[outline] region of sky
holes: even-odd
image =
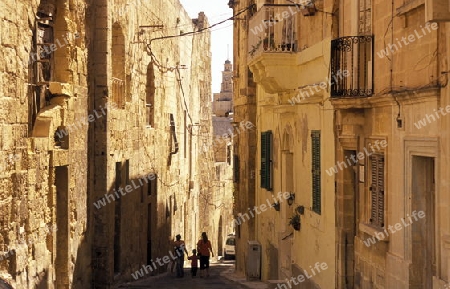
[[[232,34],[233,25],[232,21],[228,21],[223,24],[212,28],[211,44],[212,60],[212,93],[220,92],[221,80],[221,73],[224,68],[224,63],[228,55],[231,62],[233,58],[232,52],[233,42]],[[231,17],[233,12],[228,6],[229,0],[180,0],[181,3],[192,19],[193,18],[197,18],[199,12],[204,11],[210,24],[211,25]],[[227,46],[229,46],[229,54],[228,51]]]

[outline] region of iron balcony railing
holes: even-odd
[[[249,61],[265,52],[296,52],[298,44],[297,37],[297,15],[300,11],[298,6],[290,4],[286,5],[267,4],[262,6],[260,10],[253,15],[249,22],[248,42],[249,52]]]
[[[331,45],[331,97],[337,98],[346,97],[367,97],[373,95],[373,42],[373,36],[348,36],[332,40]]]

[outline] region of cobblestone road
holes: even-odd
[[[230,269],[234,264],[230,262],[222,263],[211,264],[210,273],[210,277],[204,278],[197,277],[193,278],[191,277],[189,268],[185,268],[185,278],[176,278],[175,275],[170,275],[151,277],[145,280],[134,282],[135,283],[120,286],[119,288],[133,289],[152,288],[191,289],[245,289],[247,287],[229,280],[226,278],[219,275],[222,273]]]

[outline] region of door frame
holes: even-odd
[[[404,163],[405,180],[404,201],[404,211],[405,215],[411,213],[412,209],[412,171],[413,157],[419,157],[434,158],[434,176],[435,180],[434,195],[434,204],[431,205],[434,209],[434,257],[436,265],[436,276],[432,276],[433,279],[442,275],[441,260],[441,241],[439,237],[441,234],[439,223],[439,217],[441,214],[438,204],[440,203],[441,199],[438,180],[440,179],[439,160],[439,139],[431,137],[410,137],[405,138],[404,147],[405,154]],[[412,256],[413,252],[412,243],[412,235],[411,226],[404,228],[404,256],[405,260],[412,263]]]

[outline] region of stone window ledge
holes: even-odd
[[[425,4],[425,0],[413,0],[408,2],[396,9],[397,14],[400,16],[401,16],[409,12],[414,9],[418,8],[420,6]]]
[[[364,223],[360,223],[359,226],[359,230],[371,236],[376,238],[377,242],[389,242],[389,235],[390,237],[389,231],[387,237],[384,229],[377,227],[374,226],[370,224]],[[378,234],[382,234],[386,237],[383,239],[378,239],[376,235],[378,232]]]

